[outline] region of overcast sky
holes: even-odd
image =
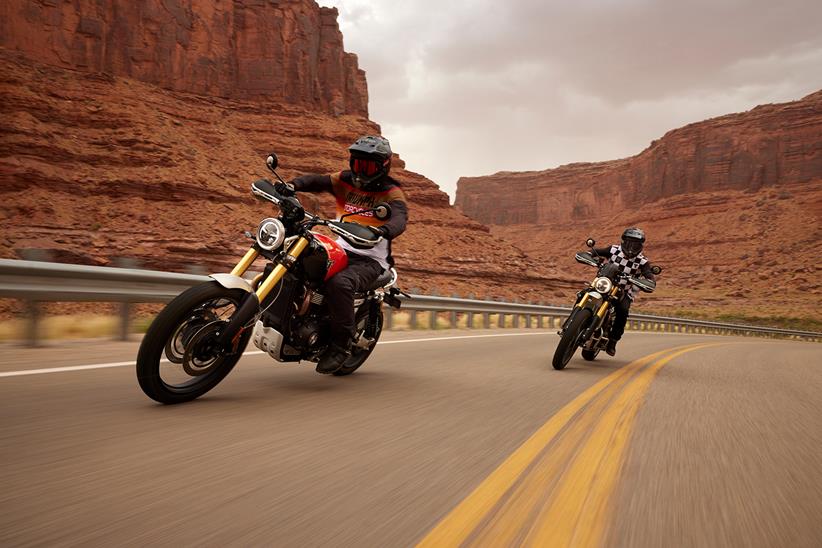
[[[346,51],[358,54],[360,67],[367,71],[370,118],[378,123],[409,169],[429,177],[453,197],[459,176],[483,175],[505,170],[541,170],[573,162],[610,160],[635,155],[669,130],[714,116],[747,110],[759,104],[796,100],[822,87],[822,0],[470,0],[318,0],[321,5],[338,7]]]

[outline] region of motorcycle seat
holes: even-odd
[[[384,270],[376,280],[370,285],[366,291],[372,291],[383,287],[389,283],[394,279],[394,272],[392,268],[388,270]]]
[[[389,283],[392,280],[393,276],[392,272],[390,270],[386,270],[373,282],[371,289],[377,289],[382,287]]]

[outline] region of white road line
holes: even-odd
[[[66,372],[130,366],[135,365],[134,361],[119,362],[51,368],[24,370],[5,372],[0,372],[0,377],[13,377],[31,375]],[[537,335],[543,335],[553,333],[552,331],[543,331],[541,332],[498,334],[474,335],[439,337],[424,338],[384,341],[377,344],[381,345],[439,341],[465,339],[520,336]],[[252,355],[265,354],[261,350],[248,351],[243,354],[247,356]],[[161,360],[162,363],[168,363],[168,360]]]

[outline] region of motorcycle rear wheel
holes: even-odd
[[[588,309],[579,309],[565,328],[560,341],[556,348],[552,362],[554,369],[561,370],[567,365],[580,343],[580,336],[587,327],[592,317],[592,311]]]
[[[225,378],[240,358],[251,336],[251,329],[247,329],[240,338],[237,351],[231,354],[211,353],[207,356],[196,356],[200,362],[213,359],[213,363],[203,365],[192,374],[191,365],[200,366],[195,362],[188,364],[188,369],[177,360],[178,355],[169,356],[168,364],[162,359],[170,341],[177,337],[182,325],[190,321],[195,311],[211,310],[217,320],[203,326],[200,331],[189,338],[189,342],[197,340],[196,344],[207,348],[209,334],[201,330],[216,329],[215,325],[224,321],[238,308],[246,294],[242,289],[228,289],[213,281],[191,287],[172,300],[153,321],[143,339],[137,356],[136,371],[139,385],[145,394],[152,399],[163,404],[175,404],[193,400],[209,391]],[[178,383],[171,380],[178,377],[182,380]]]
[[[377,320],[377,327],[374,340],[367,348],[355,348],[352,352],[351,356],[343,363],[342,367],[333,373],[334,376],[344,376],[349,375],[356,371],[366,360],[370,355],[375,347],[380,337],[383,325],[383,314],[381,310]]]
[[[581,352],[582,357],[587,361],[594,361],[601,349],[597,348],[592,350],[590,349],[583,349]]]

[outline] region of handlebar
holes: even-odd
[[[370,230],[355,223],[349,223],[332,220],[327,220],[303,210],[303,220],[308,220],[310,226],[326,226],[333,232],[352,242],[353,244],[368,247],[373,247],[383,240],[383,236],[377,236],[376,239],[367,238],[362,234],[355,234],[341,225],[351,224],[357,227],[361,227],[371,233]],[[254,182],[251,186],[252,194],[259,198],[269,201],[282,208],[283,197],[276,190],[271,182],[263,179]]]
[[[641,290],[649,293],[654,291],[656,284],[657,283],[653,280],[632,277],[620,272],[615,272],[616,276],[620,279],[627,279],[628,283],[635,286]],[[598,268],[602,266],[602,258],[599,257],[600,260],[596,260],[589,252],[580,252],[575,254],[575,258],[577,262]]]

